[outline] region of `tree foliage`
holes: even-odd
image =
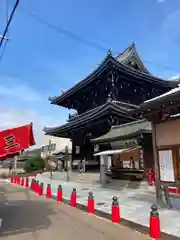
[[[45,163],[43,159],[40,155],[35,155],[37,156],[33,156],[29,157],[29,158],[26,163],[24,169],[25,171],[29,173],[31,172],[44,170],[45,166]]]

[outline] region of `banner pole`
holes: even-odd
[[[17,167],[17,164],[18,156],[16,156],[18,155],[14,156],[14,169],[18,168]]]

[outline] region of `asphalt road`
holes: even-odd
[[[52,199],[48,200],[43,197],[39,197],[30,191],[17,186],[3,183],[5,184],[0,184],[0,216],[3,220],[2,228],[0,231],[0,239],[15,240],[56,240],[60,239],[67,240],[97,240],[120,240],[122,239],[145,240],[149,239],[149,237],[130,229],[120,225],[114,224],[109,221],[86,213],[80,210],[64,204],[56,203],[56,201]]]

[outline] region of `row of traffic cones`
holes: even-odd
[[[155,239],[159,239],[160,237],[160,223],[159,214],[157,210],[157,206],[155,205],[154,204],[151,208],[150,219],[150,237]],[[121,218],[120,217],[120,209],[117,197],[113,197],[112,206],[112,215],[111,213],[113,223],[120,223]],[[89,192],[88,199],[88,213],[93,214],[95,213],[95,206],[93,194],[92,192]],[[70,198],[70,205],[71,207],[75,207],[77,203],[77,199],[76,190],[77,189],[73,188]],[[59,185],[57,191],[57,200],[58,202],[62,202],[63,200],[62,193],[62,189],[61,185]],[[49,184],[47,185],[46,194],[46,198],[51,198],[52,196],[51,189],[51,185]],[[41,194],[38,195],[42,195],[42,190],[43,185],[41,182],[40,188]]]
[[[29,179],[27,175],[24,179],[24,177],[15,176],[10,178],[11,183],[14,183],[19,185],[24,186],[27,188],[29,187]]]
[[[157,206],[153,205],[151,208],[150,219],[150,230],[149,234],[151,238],[158,239],[160,238],[160,223],[159,214],[157,210]],[[120,215],[120,209],[118,199],[117,197],[113,197],[112,202],[112,208],[111,212],[112,220],[113,223],[120,223],[121,220]],[[30,187],[32,191],[33,191],[40,196],[43,195],[44,189],[44,185],[37,180],[36,179],[32,179]],[[88,199],[87,210],[88,208],[88,213],[93,214],[95,213],[95,206],[94,197],[92,192],[89,192]],[[29,180],[27,176],[24,178],[17,177],[11,178],[11,183],[16,183],[22,186],[29,187]],[[77,197],[76,190],[77,189],[73,188],[70,198],[70,206],[74,208],[77,204]],[[59,184],[57,191],[57,202],[62,202],[63,200],[62,186],[60,185]],[[52,185],[48,184],[46,190],[45,196],[47,199],[52,198],[52,193],[51,186]]]

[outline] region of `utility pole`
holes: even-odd
[[[5,36],[4,38],[1,34],[0,36],[0,39],[9,40],[9,38]]]
[[[16,2],[11,13],[6,25],[5,29],[3,33],[3,34],[0,39],[1,39],[0,42],[0,49],[2,45],[3,44],[3,40],[7,40],[6,37],[7,39],[6,35],[8,31],[8,29],[14,15],[16,9],[19,3],[19,0],[16,0]]]

